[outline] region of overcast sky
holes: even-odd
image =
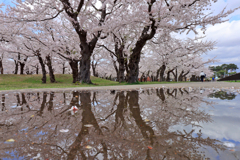
[[[205,34],[206,38],[204,39],[209,40],[215,41],[217,42],[216,49],[203,56],[205,60],[212,58],[216,56],[218,60],[221,60],[219,62],[212,64],[215,65],[220,65],[224,63],[228,64],[231,63],[238,64],[236,65],[240,68],[240,9],[231,14],[228,18],[229,20],[221,24],[218,24],[214,26],[208,26],[207,30]],[[237,7],[240,7],[240,0],[218,0],[217,4],[213,2],[212,9],[214,13],[215,14],[219,13],[225,6],[227,10],[229,9],[233,9]],[[11,4],[11,0],[0,0],[0,3]],[[182,38],[186,37],[185,34],[180,34],[182,35],[177,35],[177,37]],[[193,38],[195,36],[192,32],[188,36]],[[199,36],[204,35],[200,33],[196,36]],[[240,69],[236,70],[240,73]]]
[[[206,36],[205,40],[209,40],[217,42],[215,50],[211,51],[206,55],[203,56],[205,60],[210,59],[216,56],[217,57],[216,59],[220,60],[219,62],[212,64],[215,65],[220,65],[225,63],[227,64],[232,63],[236,64],[240,68],[240,10],[238,10],[231,14],[228,18],[229,20],[223,23],[212,26],[209,25],[205,34],[200,33],[196,36],[202,36],[200,35]],[[233,9],[237,7],[240,7],[240,0],[218,0],[218,2],[212,5],[212,9],[214,13],[215,14],[219,13],[225,6],[227,9]],[[177,37],[182,38],[187,36],[185,35],[186,34],[182,34],[177,36]],[[188,36],[193,38],[195,35],[191,32]],[[240,69],[236,70],[240,73]]]

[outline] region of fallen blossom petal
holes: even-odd
[[[60,132],[67,133],[65,132],[69,132],[69,129],[61,129]]]
[[[15,142],[15,140],[13,139],[10,139],[6,140],[6,142]]]
[[[91,124],[88,124],[84,125],[84,126],[89,128],[94,126]]]
[[[148,149],[152,149],[152,147],[150,146],[148,146]]]
[[[88,145],[84,148],[88,149],[92,149],[92,147]]]

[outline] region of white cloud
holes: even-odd
[[[214,26],[209,26],[206,33],[206,40],[210,40],[215,41],[217,42],[216,49],[208,53],[209,54],[203,57],[207,59],[210,58],[217,56],[217,59],[221,59],[219,64],[228,63],[234,63],[238,65],[240,68],[240,60],[239,62],[240,56],[240,21],[234,21],[228,22],[230,21],[219,24],[218,24]]]
[[[205,35],[200,31],[200,28],[198,28],[199,34],[197,35],[196,36],[207,36],[203,39],[206,40],[216,41],[217,42],[215,50],[211,51],[206,55],[203,55],[204,59],[206,60],[212,58],[216,56],[221,61],[213,65],[220,65],[224,63],[232,63],[237,64],[240,69],[240,20],[231,20],[233,21],[229,21],[219,24],[217,24],[213,26],[209,25],[205,34]],[[214,13],[219,13],[223,7],[224,8],[227,4],[227,9],[232,9],[240,6],[240,0],[229,0],[226,2],[223,1],[225,0],[221,0],[212,6],[215,11]],[[174,35],[178,38],[184,38],[188,37],[193,38],[195,37],[195,33],[191,33],[188,35],[184,34],[178,35]],[[238,15],[240,19],[240,10],[238,10],[230,16],[228,18]]]

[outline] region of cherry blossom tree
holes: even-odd
[[[81,48],[80,73],[80,82],[91,83],[90,76],[90,66],[91,56],[98,40],[100,37],[105,25],[112,19],[111,14],[115,13],[117,9],[121,8],[121,3],[115,0],[109,1],[88,1],[84,0],[76,1],[69,0],[49,1],[42,0],[37,2],[35,1],[27,0],[23,2],[21,1],[16,1],[16,7],[12,7],[10,11],[14,12],[17,17],[11,17],[21,22],[26,22],[47,21],[56,18],[60,15],[62,15],[71,23],[76,35],[78,36],[80,42],[79,47]]]
[[[215,25],[214,24],[225,22],[224,18],[235,10],[232,10],[225,12],[224,9],[217,15],[213,15],[210,13],[205,12],[205,10],[210,10],[211,0],[192,0],[188,1],[182,0],[183,1],[167,0],[163,0],[159,1],[151,0],[146,3],[138,1],[134,3],[133,10],[143,9],[141,17],[139,12],[136,12],[136,17],[140,17],[143,19],[141,24],[143,27],[141,34],[137,39],[135,44],[130,52],[132,52],[130,57],[129,64],[130,73],[128,81],[130,83],[136,82],[138,79],[139,68],[139,64],[141,56],[141,52],[147,41],[151,39],[160,31],[166,30],[172,32],[181,32],[188,31],[188,32],[192,31],[197,34],[196,27],[201,26],[203,33],[206,29],[206,26],[209,24]]]

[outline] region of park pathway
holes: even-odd
[[[161,84],[154,84],[134,85],[128,85],[108,86],[103,86],[89,87],[85,87],[65,88],[52,88],[46,89],[48,88],[36,89],[26,89],[14,90],[0,91],[0,93],[13,92],[32,92],[51,91],[55,92],[59,91],[84,90],[127,90],[143,88],[160,88],[164,87],[171,88],[184,88],[188,87],[197,88],[209,88],[228,89],[240,89],[240,83],[238,82],[184,82],[182,83]]]

